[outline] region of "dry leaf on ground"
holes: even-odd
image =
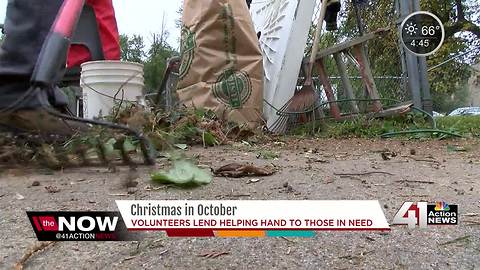
[[[267,167],[257,167],[253,165],[247,164],[232,163],[221,167],[213,172],[217,176],[237,178],[247,177],[252,176],[258,176],[256,177],[265,176],[269,176],[274,174],[276,172],[272,169]]]

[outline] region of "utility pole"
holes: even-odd
[[[431,96],[430,87],[428,76],[428,68],[427,61],[425,56],[420,56],[422,57],[417,57],[418,59],[420,82],[421,87],[422,91],[422,99],[423,109],[431,115],[433,114],[433,101]],[[416,11],[420,11],[421,9],[419,0],[413,0],[413,6],[415,10]]]
[[[412,97],[415,107],[424,109],[426,111],[431,114],[433,110],[433,105],[428,77],[428,70],[426,57],[422,56],[418,56],[405,49],[400,40],[400,49],[402,57],[402,73],[407,75],[407,82],[406,86],[412,95]],[[397,13],[401,16],[398,22],[400,34],[402,31],[400,24],[406,17],[412,13],[420,10],[420,5],[419,0],[397,0]]]

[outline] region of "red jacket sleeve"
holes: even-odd
[[[121,55],[119,43],[119,34],[112,0],[86,0],[87,4],[93,8],[97,19],[98,29],[103,49],[105,60],[119,60]],[[68,67],[77,66],[91,59],[90,53],[87,48],[80,45],[72,45],[69,52],[67,64]]]

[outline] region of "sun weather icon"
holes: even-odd
[[[435,211],[450,211],[450,207],[447,203],[443,202],[437,202],[436,204]]]
[[[408,34],[412,36],[417,34],[418,29],[419,30],[416,24],[412,22],[411,22],[406,25],[405,29]]]

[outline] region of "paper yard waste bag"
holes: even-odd
[[[262,116],[263,108],[263,67],[262,56],[246,2],[242,0],[185,0],[182,21],[181,49],[182,61],[179,74],[180,76],[177,90],[180,101],[188,107],[203,108],[212,110],[222,119],[228,120],[254,128],[263,124]]]

